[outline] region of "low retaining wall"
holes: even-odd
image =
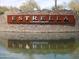
[[[77,39],[79,38],[79,32],[0,32],[1,35],[0,36],[1,39],[10,39],[23,40],[51,40],[49,39],[54,40],[55,40],[58,39],[56,40],[63,39],[71,39],[69,38],[74,39],[72,38]]]

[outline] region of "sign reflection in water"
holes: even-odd
[[[64,49],[70,48],[74,48],[74,44],[72,44],[76,41],[72,39],[62,40],[20,40],[12,39],[8,39],[8,47],[11,48],[19,48],[32,49],[60,49],[64,48],[62,49],[66,48]]]
[[[41,41],[33,40],[27,40],[29,41],[23,40],[18,40],[20,41],[16,40],[9,40],[5,43],[9,43],[7,47],[9,48],[1,47],[0,50],[3,49],[4,51],[3,50],[1,54],[0,52],[0,59],[4,59],[2,58],[6,59],[71,59],[74,57],[71,55],[74,55],[74,52],[77,47],[76,45],[76,41],[73,39],[70,39],[66,40],[50,40],[46,41],[42,40]],[[26,48],[26,44],[30,45],[29,46],[29,49]],[[1,57],[2,53],[4,57],[3,58]],[[5,58],[5,56],[9,56],[7,57]],[[14,43],[16,44],[13,44]]]

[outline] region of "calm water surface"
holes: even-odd
[[[6,40],[3,44],[2,41],[0,41],[0,59],[79,59],[79,39],[74,40],[76,41],[68,41],[68,43],[63,42],[65,43],[61,42],[55,42],[55,44],[53,44],[55,47],[48,49],[49,48],[43,49],[32,49],[26,50],[28,49],[14,48],[10,48],[6,47],[5,43],[7,43],[7,42]],[[1,33],[0,37],[5,37],[5,35],[8,39],[10,37],[11,38],[9,35],[12,35],[13,37],[12,38],[14,37],[16,38],[21,35],[25,34],[24,33],[20,34],[21,33],[17,34],[15,33],[14,32],[14,36],[13,34],[13,33],[8,34],[7,36],[7,34],[3,33]],[[70,36],[75,36],[73,34]],[[25,37],[27,35],[26,33]],[[0,39],[1,40],[2,40],[4,39]],[[15,35],[16,34],[16,37],[15,36]],[[52,43],[54,43],[53,41]]]
[[[79,43],[77,40],[73,42],[70,42],[70,44],[68,43],[65,44],[65,43],[60,44],[62,43],[55,43],[55,44],[57,47],[50,49],[52,48],[48,49],[28,49],[30,50],[25,49],[13,48],[8,48],[3,44],[5,43],[0,42],[0,59],[79,59]],[[66,48],[65,49],[65,47],[66,47]]]

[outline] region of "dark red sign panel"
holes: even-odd
[[[74,15],[9,15],[8,14],[7,19],[8,24],[64,24],[75,25],[75,19]]]

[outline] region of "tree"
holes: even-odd
[[[79,0],[72,0],[69,4],[69,6],[72,10],[76,11],[77,15],[79,15]]]
[[[16,7],[12,7],[12,6],[8,9],[11,10],[20,10]]]
[[[0,6],[0,14],[4,14],[4,12],[10,10],[6,7],[2,6]]]
[[[20,9],[25,12],[35,10],[33,9],[38,9],[39,11],[40,8],[34,0],[30,0],[24,3],[20,6]]]
[[[79,1],[77,0],[72,0],[69,4],[69,6],[72,10],[79,11]]]

